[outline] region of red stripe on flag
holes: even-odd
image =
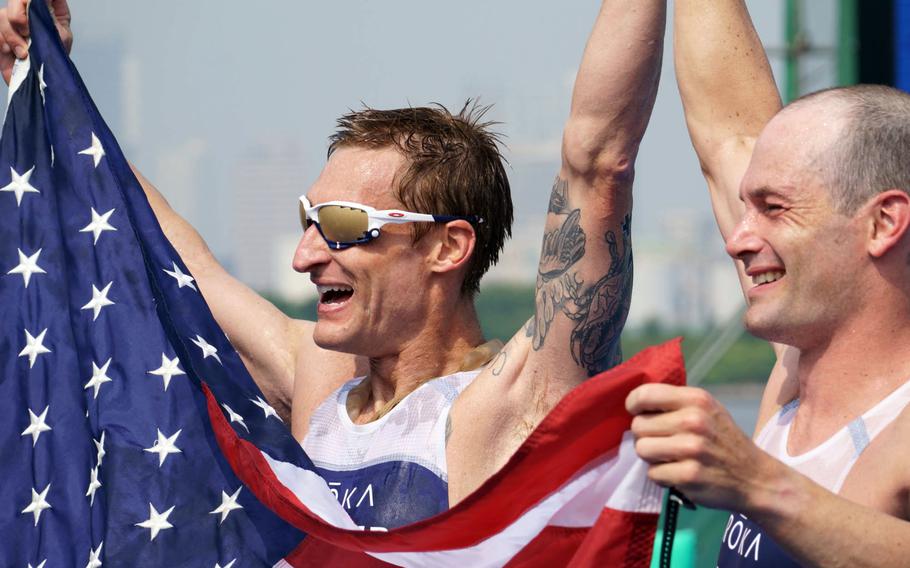
[[[506,568],[525,568],[567,566],[590,530],[590,527],[581,527],[577,528],[548,526],[506,564]]]
[[[330,525],[308,510],[293,493],[281,484],[258,449],[248,442],[239,438],[227,421],[207,385],[203,384],[212,425],[219,445],[238,476],[260,500],[290,524],[311,535],[345,548],[378,552],[447,550],[472,546],[505,528],[572,477],[594,459],[615,452],[632,419],[624,409],[625,398],[630,391],[644,383],[685,384],[685,371],[678,339],[645,350],[623,364],[588,380],[569,392],[541,423],[501,470],[470,496],[447,511],[428,519],[382,533],[344,530]]]
[[[307,538],[290,554],[284,560],[295,568],[317,568],[332,567],[355,568],[381,568],[394,567],[395,565],[387,563],[363,552],[344,549],[315,538]]]
[[[606,508],[604,510],[567,566],[571,568],[585,568],[593,566],[606,566],[618,568],[646,567],[650,565],[659,514],[649,513],[628,512]]]

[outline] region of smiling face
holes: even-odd
[[[293,266],[296,271],[309,273],[319,292],[314,340],[320,347],[370,357],[378,357],[395,353],[401,344],[418,332],[429,308],[426,292],[428,287],[427,249],[429,238],[413,243],[408,225],[389,225],[382,227],[380,236],[368,243],[341,250],[331,250],[313,225],[303,234],[295,253]],[[312,205],[338,200],[355,202],[381,209],[403,208],[393,195],[394,185],[405,159],[395,149],[367,149],[355,147],[343,147],[335,151],[307,195]]]
[[[841,131],[841,120],[829,105],[807,104],[790,108],[778,114],[767,126],[756,143],[752,159],[741,186],[741,196],[745,204],[745,215],[727,240],[727,253],[742,262],[752,285],[747,292],[749,304],[744,323],[750,332],[762,338],[801,347],[823,340],[826,335],[849,319],[862,302],[861,275],[869,264],[860,223],[855,218],[842,215],[835,210],[820,170],[828,163],[823,157]]]

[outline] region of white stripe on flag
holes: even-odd
[[[588,527],[593,525],[605,507],[626,511],[654,513],[659,512],[661,501],[661,489],[647,479],[647,465],[637,457],[631,432],[626,431],[616,454],[595,460],[566,483],[529,510],[502,531],[471,547],[443,551],[421,552],[368,553],[386,562],[405,567],[431,566],[445,568],[501,566],[521,550],[547,526]],[[351,518],[329,491],[327,485],[318,475],[289,464],[275,461],[264,454],[279,480],[298,497],[303,504],[325,521],[342,528],[356,528]],[[442,522],[439,530],[446,530]],[[290,566],[280,563],[275,566]]]

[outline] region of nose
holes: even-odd
[[[745,261],[749,257],[759,252],[764,245],[764,241],[761,239],[756,231],[756,225],[754,217],[747,211],[740,220],[726,239],[725,248],[728,255],[734,259]]]
[[[330,251],[327,244],[319,233],[315,225],[312,225],[305,230],[296,248],[292,264],[295,271],[303,273],[313,272],[317,266],[327,264],[331,259]]]

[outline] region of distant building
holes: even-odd
[[[721,240],[712,220],[688,211],[674,211],[664,222],[664,230],[657,240],[636,240],[634,244],[634,282],[631,308],[626,327],[632,329],[656,323],[663,327],[704,329],[721,323],[734,315],[743,302],[740,286],[732,260],[724,253]]]
[[[231,200],[233,208],[230,219],[234,274],[243,282],[261,292],[276,292],[279,288],[280,275],[292,271],[290,267],[293,248],[288,252],[290,235],[300,235],[298,197],[307,190],[314,174],[303,164],[303,150],[297,142],[285,140],[269,140],[251,147],[235,165],[231,177],[232,193]]]

